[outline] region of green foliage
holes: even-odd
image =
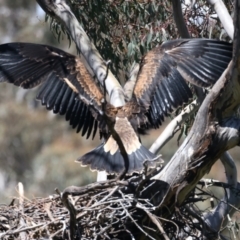
[[[174,39],[179,37],[174,23],[171,2],[170,0],[104,0],[69,0],[72,10],[80,23],[104,59],[112,61],[111,70],[123,84],[127,78],[127,73],[134,61],[138,63],[144,54],[157,45],[168,39]],[[192,37],[220,38],[222,27],[219,21],[215,19],[213,9],[204,1],[198,1],[193,8],[187,6],[183,7],[183,13],[190,33]],[[59,41],[63,35],[61,34],[66,32],[60,24],[51,19],[51,25],[57,34]],[[227,8],[231,11],[232,7],[232,0],[225,0]],[[69,43],[72,43],[68,35]]]
[[[71,0],[71,6],[74,13],[88,35],[93,42],[104,59],[112,61],[112,69],[111,69],[116,76],[124,82],[127,77],[121,74],[122,73],[126,74],[131,65],[134,61],[138,62],[145,53],[167,38],[170,34],[173,38],[177,38],[173,22],[170,1],[159,0],[161,1],[144,1],[128,0],[130,1],[117,0],[113,1],[109,0]],[[52,25],[60,39],[61,33],[63,29],[54,21],[52,21]]]

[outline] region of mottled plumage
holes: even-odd
[[[105,103],[105,113],[109,120],[113,123],[115,131],[119,134],[129,158],[128,173],[142,171],[144,162],[150,159],[150,165],[155,156],[141,144],[138,134],[146,129],[159,127],[166,116],[175,108],[188,101],[192,97],[192,93],[186,81],[201,87],[208,87],[215,83],[230,62],[232,55],[232,45],[228,43],[214,40],[196,39],[178,39],[180,40],[169,41],[147,53],[142,60],[133,91],[127,88],[128,102],[122,107],[116,108],[109,103]],[[102,107],[104,96],[102,91],[87,70],[79,58],[53,47],[43,45],[27,43],[11,43],[0,45],[0,82],[9,82],[27,89],[42,84],[37,97],[47,109],[65,116],[70,125],[88,138],[91,134],[94,138],[98,128],[104,139],[104,143],[77,160],[84,165],[89,165],[94,170],[104,170],[110,173],[120,173],[126,167],[116,142],[108,129]]]

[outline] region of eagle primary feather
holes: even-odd
[[[82,136],[88,131],[87,137],[91,135],[91,130],[94,126],[93,138],[96,131],[96,122],[95,112],[102,113],[101,102],[104,97],[99,88],[94,82],[92,78],[80,60],[76,57],[56,48],[44,45],[28,43],[10,43],[6,44],[0,45],[0,81],[7,81],[17,86],[20,86],[27,89],[35,87],[43,83],[37,96],[37,99],[41,101],[42,105],[46,105],[46,108],[62,115],[66,115],[66,120],[69,120],[73,128],[77,128],[78,133],[83,127]],[[83,101],[88,101],[92,105],[90,106]],[[89,114],[91,110],[94,114]]]
[[[32,88],[38,85],[42,84],[37,97],[47,109],[65,116],[70,125],[88,137],[92,134],[94,138],[98,128],[105,142],[95,149],[78,159],[83,165],[88,165],[95,170],[104,170],[110,173],[121,173],[127,166],[129,173],[142,171],[144,162],[150,159],[150,166],[154,166],[151,161],[156,157],[141,144],[138,134],[146,129],[159,127],[166,116],[175,108],[188,101],[192,97],[192,93],[187,83],[189,82],[198,86],[208,87],[215,83],[227,66],[232,57],[232,45],[228,43],[214,40],[202,39],[180,39],[167,42],[152,50],[142,59],[140,68],[132,94],[128,91],[128,101],[124,106],[116,108],[109,103],[105,103],[105,113],[102,109],[103,92],[95,82],[79,58],[53,47],[38,44],[24,43],[12,43],[0,45],[0,82],[6,81],[25,88]],[[115,130],[121,138],[129,158],[129,163],[126,167],[117,144],[107,127],[105,115],[113,123]]]
[[[192,97],[192,93],[189,87],[185,81],[201,87],[209,87],[217,81],[229,63],[232,57],[232,44],[226,42],[208,39],[179,39],[177,40],[167,41],[160,46],[148,52],[142,60],[139,73],[133,93],[133,98],[135,98],[139,105],[143,105],[147,112],[151,127],[159,127],[166,116],[175,108],[186,102]]]

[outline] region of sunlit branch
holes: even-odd
[[[60,21],[66,28],[71,37],[75,43],[78,49],[83,56],[86,61],[94,74],[103,87],[103,81],[105,77],[106,73],[107,67],[104,61],[95,47],[90,40],[85,32],[68,5],[65,0],[59,0],[55,1],[49,0],[36,0],[39,4],[47,14]],[[116,107],[124,105],[125,101],[122,87],[112,73],[110,70],[108,76],[105,81],[106,83],[106,87],[108,94],[110,98],[110,102]]]
[[[176,133],[176,132],[180,130],[180,125],[187,119],[196,112],[198,108],[197,101],[195,100],[182,110],[180,114],[173,119],[167,126],[161,134],[152,145],[149,150],[154,153],[156,154],[157,152],[161,150],[161,149],[169,140],[173,138]]]
[[[225,5],[222,0],[207,0],[209,4],[211,4],[214,8],[225,30],[231,39],[233,39],[234,29],[233,21]]]

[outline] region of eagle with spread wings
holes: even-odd
[[[106,117],[110,120],[121,139],[129,159],[127,174],[142,171],[144,162],[153,160],[156,156],[141,144],[139,133],[147,129],[158,128],[167,116],[176,108],[189,101],[193,97],[188,83],[202,87],[210,87],[216,82],[228,65],[232,57],[232,45],[226,42],[207,39],[179,39],[166,42],[150,51],[141,59],[140,67],[131,97],[123,107],[115,107],[108,102],[103,103],[105,99],[104,92],[92,77],[79,57],[75,56],[56,48],[50,46],[30,43],[9,43],[0,45],[0,82],[8,82],[26,89],[32,88],[41,85],[37,98],[47,109],[64,116],[73,128],[84,136],[94,138],[97,131],[99,131],[104,143],[78,159],[83,165],[90,165],[92,170],[103,171],[110,173],[120,173],[126,168],[124,160],[117,143],[111,134],[106,121]]]

